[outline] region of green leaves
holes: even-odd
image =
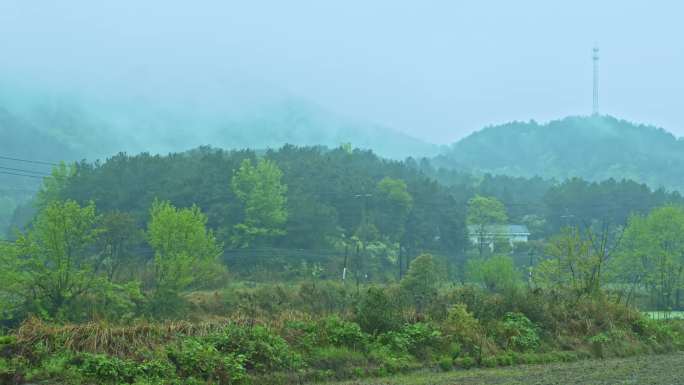
[[[95,275],[96,261],[90,249],[93,245],[100,231],[95,226],[97,219],[93,202],[83,207],[72,201],[51,201],[39,214],[34,223],[33,228],[17,240],[17,253],[20,259],[16,274],[21,275],[27,286],[24,292],[25,300],[33,305],[34,310],[44,312],[49,316],[63,318],[63,311],[74,299],[87,293],[97,282]]]
[[[480,258],[470,259],[467,264],[467,276],[468,280],[481,285],[493,292],[509,292],[521,286],[522,282],[522,278],[520,273],[516,268],[513,259],[509,256],[494,256],[488,259]]]
[[[281,183],[282,172],[273,161],[261,158],[254,167],[249,159],[245,159],[238,170],[234,174],[231,185],[234,193],[244,206],[244,221],[235,226],[236,235],[234,237],[235,244],[241,247],[247,247],[256,240],[277,236],[285,234],[284,226],[288,216],[286,208],[287,197],[286,199],[287,186]]]
[[[412,298],[418,313],[421,313],[430,301],[436,296],[438,284],[442,277],[440,275],[433,257],[427,253],[419,256],[411,262],[407,275],[400,282],[401,289],[407,293]]]
[[[45,208],[52,202],[62,199],[64,190],[71,177],[76,176],[76,166],[73,164],[67,164],[64,162],[60,162],[60,164],[54,167],[51,173],[51,176],[44,178],[41,188],[38,192],[36,199],[37,208]]]
[[[400,239],[403,234],[407,217],[413,206],[413,199],[407,188],[406,184],[403,180],[385,177],[377,185],[377,196],[375,204],[377,211],[375,215],[380,231],[395,240]]]
[[[222,248],[217,242],[212,231],[206,229],[206,216],[195,206],[183,209],[177,209],[167,201],[155,201],[150,211],[151,219],[148,225],[147,237],[150,244],[155,250],[154,267],[155,284],[157,288],[174,291],[180,291],[210,280],[221,270],[217,262],[218,258],[222,253]]]
[[[504,205],[496,198],[477,195],[468,201],[467,223],[471,225],[482,226],[501,224],[505,223],[508,219]]]
[[[666,309],[675,304],[676,298],[681,297],[675,293],[684,289],[684,206],[667,205],[654,210],[647,216],[632,216],[624,233],[624,240],[619,251],[618,257],[614,266],[614,270],[620,282],[634,286],[643,285],[650,289],[658,299],[655,307]]]
[[[507,346],[519,351],[531,351],[536,349],[540,343],[540,339],[538,333],[538,327],[523,314],[521,313],[516,313],[510,312],[505,314],[502,322],[504,335],[507,342]]]
[[[466,221],[470,228],[469,232],[475,235],[480,258],[484,256],[485,250],[493,247],[495,241],[492,229],[494,225],[504,224],[508,219],[504,205],[494,197],[486,197],[477,195],[468,201],[467,214]]]

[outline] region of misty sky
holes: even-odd
[[[83,89],[90,95],[105,98],[115,95],[189,101],[189,105],[225,108],[234,99],[257,101],[287,95],[310,100],[343,115],[383,124],[435,143],[448,143],[486,125],[515,120],[545,120],[587,113],[591,110],[591,47],[597,41],[601,49],[601,111],[630,120],[659,125],[679,135],[684,135],[683,97],[684,87],[684,5],[678,1],[491,1],[309,0],[268,1],[74,0],[52,1],[26,0],[0,0],[0,77],[1,81],[44,87]]]

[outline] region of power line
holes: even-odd
[[[0,159],[13,161],[29,163],[45,165],[54,166],[58,166],[59,164],[51,162],[35,160],[24,159],[18,158],[8,157],[4,156],[0,156]]]
[[[44,176],[30,175],[17,173],[5,171],[0,171],[0,174],[3,174],[16,176],[20,176],[38,179],[42,179],[41,180],[45,177]]]
[[[51,176],[48,174],[43,172],[30,170],[21,169],[8,167],[0,166],[0,169],[5,170],[30,174],[35,174],[41,176]]]

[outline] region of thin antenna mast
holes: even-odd
[[[598,46],[594,46],[593,51],[593,107],[592,112],[593,116],[599,115],[599,50]]]

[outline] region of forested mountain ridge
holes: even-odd
[[[538,176],[560,180],[578,177],[591,181],[630,179],[647,184],[653,188],[663,187],[684,192],[684,141],[661,128],[633,123],[608,116],[569,117],[544,124],[533,122],[514,122],[485,128],[455,143],[448,151],[434,159],[434,164],[441,167],[487,173],[529,177]]]
[[[386,160],[367,150],[353,149],[347,145],[334,148],[288,146],[264,152],[251,150],[224,150],[207,147],[162,156],[143,153],[135,155],[119,154],[101,162],[78,162],[58,194],[62,199],[73,199],[84,205],[92,200],[102,212],[127,212],[141,225],[145,223],[149,208],[156,199],[167,200],[182,208],[196,204],[207,213],[208,224],[224,242],[230,243],[236,226],[244,219],[240,202],[232,182],[245,161],[268,160],[282,172],[282,182],[286,187],[284,206],[289,214],[283,228],[287,236],[271,238],[265,246],[295,249],[327,249],[335,246],[339,240],[355,236],[367,225],[373,225],[375,236],[391,242],[401,241],[406,249],[441,250],[459,254],[463,250],[466,203],[476,195],[489,196],[500,200],[506,208],[510,222],[525,224],[533,231],[533,238],[543,238],[558,232],[572,218],[573,225],[600,222],[625,225],[631,214],[642,214],[664,204],[684,202],[680,193],[653,189],[630,180],[590,182],[577,178],[562,181],[488,174],[478,177],[457,171],[432,168],[428,162],[417,162],[411,158],[401,161]],[[21,228],[32,218],[32,203],[14,213],[13,228]]]

